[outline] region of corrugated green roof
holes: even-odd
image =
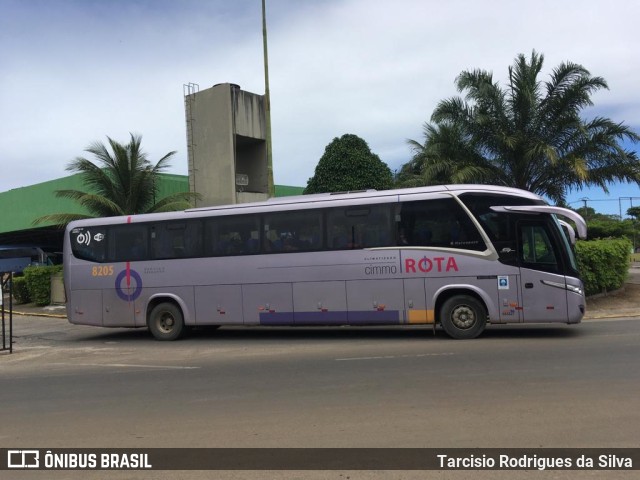
[[[77,174],[71,176],[33,185],[10,190],[6,192],[0,193],[0,210],[2,214],[0,222],[0,233],[9,232],[34,228],[33,221],[42,216],[57,213],[82,213],[81,207],[75,202],[69,199],[55,197],[55,190],[76,189],[82,189],[81,175]],[[37,226],[46,226],[42,224]]]
[[[58,198],[55,194],[55,190],[84,190],[84,186],[80,174],[70,176],[57,179],[0,193],[0,233],[11,232],[30,229],[34,228],[33,221],[42,216],[59,213],[86,213],[77,203],[70,199]],[[160,174],[159,197],[161,198],[169,194],[188,191],[188,177],[184,175],[166,174]],[[304,187],[276,185],[275,190],[276,197],[296,195],[302,194]],[[51,225],[42,223],[36,226],[41,227]]]
[[[279,185],[275,185],[275,197],[283,197],[290,196],[303,195],[304,187],[291,186]]]

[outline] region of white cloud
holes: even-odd
[[[439,100],[456,94],[453,81],[462,70],[480,68],[493,71],[496,79],[503,81],[515,56],[535,49],[546,55],[544,78],[560,61],[573,60],[606,79],[612,90],[596,94],[594,112],[640,127],[640,103],[634,87],[639,74],[635,23],[640,13],[640,3],[633,1],[602,2],[598,1],[451,1],[397,0],[393,2],[356,0],[309,2],[267,0],[275,177],[278,184],[305,185],[326,145],[335,137],[349,132],[359,135],[394,169],[411,157],[406,138],[421,140],[422,126]],[[176,149],[173,172],[186,174],[186,144],[182,84],[196,81],[202,89],[221,82],[239,83],[244,90],[263,94],[262,44],[259,1],[92,1],[58,0],[48,2],[0,0],[0,153],[0,191],[63,176],[66,164],[92,142],[109,136],[125,142],[130,131],[144,135],[143,144],[153,160]]]

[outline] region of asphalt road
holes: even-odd
[[[592,321],[573,326],[491,326],[481,338],[471,341],[452,341],[442,333],[420,328],[226,329],[196,332],[183,341],[163,343],[152,340],[145,330],[107,330],[69,325],[65,320],[16,318],[14,355],[0,355],[0,448],[120,447],[509,447],[640,447],[640,320]],[[541,477],[552,472],[485,472],[472,478],[634,478],[637,472],[580,472],[557,472],[551,477]],[[397,476],[374,472],[361,473],[350,478],[470,478],[469,472],[415,473]],[[293,475],[286,471],[281,478],[348,478],[344,472]],[[244,472],[226,472],[229,478],[280,478]],[[54,478],[88,478],[78,472],[58,472]],[[51,478],[51,472],[31,472],[32,478]],[[143,478],[135,474],[118,477],[114,471],[108,478]],[[147,478],[178,478],[156,472]],[[221,477],[200,472],[203,479]]]

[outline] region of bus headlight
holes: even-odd
[[[582,296],[583,294],[584,293],[582,288],[577,286],[567,284],[566,286],[567,290]]]

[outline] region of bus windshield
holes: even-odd
[[[562,226],[556,215],[551,215],[558,226],[558,228],[562,234],[561,237],[563,241],[563,245],[568,259],[572,267],[577,273],[578,267],[572,243],[570,239],[567,235],[568,233]]]

